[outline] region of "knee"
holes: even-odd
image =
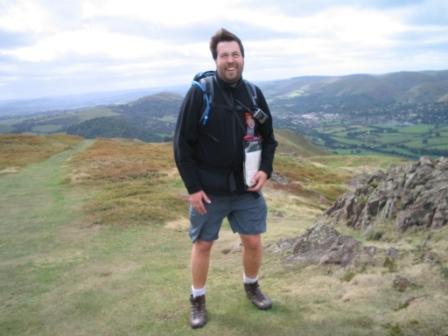
[[[199,240],[194,243],[193,247],[197,253],[204,254],[209,254],[213,244],[213,242],[211,241],[203,241]]]
[[[246,236],[242,237],[242,242],[245,249],[252,250],[260,250],[262,246],[261,239],[262,238],[258,235],[254,235],[256,236]]]

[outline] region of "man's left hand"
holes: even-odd
[[[254,185],[252,187],[248,188],[248,191],[253,192],[257,192],[261,190],[265,184],[267,180],[267,176],[268,177],[266,172],[259,170],[254,176],[252,180],[254,183]]]

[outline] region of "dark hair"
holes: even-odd
[[[210,43],[210,49],[213,57],[216,61],[217,55],[217,46],[219,42],[226,41],[236,41],[239,45],[242,56],[244,57],[244,49],[241,40],[234,34],[227,30],[223,28],[222,28],[216,32],[211,38]]]

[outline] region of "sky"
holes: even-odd
[[[208,47],[210,37],[222,26],[242,38],[246,53],[244,77],[253,81],[262,81],[314,75],[344,75],[356,73],[378,74],[399,71],[448,70],[448,0],[411,1],[397,0],[328,0],[324,1],[314,0],[157,0],[0,0],[0,100],[46,97],[95,92],[188,85],[195,73],[216,68]]]

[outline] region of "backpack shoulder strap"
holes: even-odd
[[[205,83],[206,92],[209,96],[210,98],[210,102],[214,101],[213,100],[214,92],[214,86],[215,76],[208,76],[210,77],[206,77],[201,80],[202,81]]]
[[[214,78],[214,74],[209,74],[207,72],[196,75],[191,84],[199,89],[203,92],[203,97],[204,107],[203,112],[199,121],[202,125],[206,125],[211,111],[214,93],[214,84],[213,86]],[[206,75],[204,78],[204,74]]]
[[[257,93],[256,86],[252,83],[251,82],[244,79],[243,79],[245,86],[251,99],[252,104],[254,108],[258,107],[257,100]]]

